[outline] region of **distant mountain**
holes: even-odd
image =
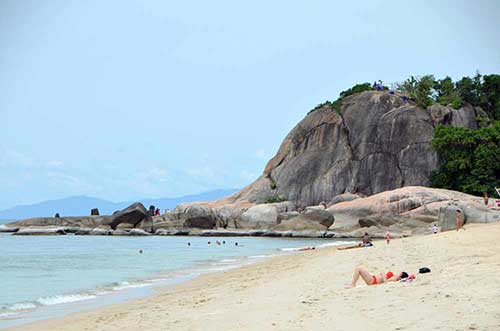
[[[101,215],[111,214],[115,211],[126,207],[136,201],[113,202],[96,198],[84,196],[74,196],[66,198],[54,200],[49,200],[34,204],[17,206],[1,211],[0,212],[0,224],[10,221],[34,217],[51,217],[58,213],[62,216],[77,216],[90,215],[91,208],[99,208]],[[162,213],[166,208],[171,209],[180,203],[198,201],[208,201],[218,199],[234,193],[239,190],[235,189],[220,189],[197,194],[171,198],[147,199],[143,199],[137,200],[143,203],[147,209],[151,204],[161,209]]]

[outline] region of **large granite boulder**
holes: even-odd
[[[273,231],[321,231],[325,232],[329,228],[322,225],[318,222],[313,221],[300,217],[296,217],[288,220],[283,220],[280,224],[273,227]]]
[[[269,228],[279,223],[282,219],[287,218],[291,214],[295,214],[296,209],[296,205],[288,200],[284,202],[263,204],[256,205],[247,209],[246,211],[241,214],[239,224],[243,227],[256,228],[260,227],[265,228]]]
[[[457,110],[447,107],[436,105],[424,110],[411,101],[404,101],[399,94],[391,94],[387,91],[367,91],[346,97],[340,104],[340,110],[335,109],[332,105],[326,104],[312,111],[299,123],[291,131],[284,139],[277,153],[268,163],[262,175],[253,183],[232,196],[224,199],[225,203],[236,203],[246,201],[258,204],[273,196],[281,195],[301,207],[315,205],[322,201],[332,201],[336,196],[346,193],[369,195],[406,186],[428,186],[430,182],[430,174],[437,168],[438,162],[437,155],[430,145],[435,126],[441,124],[473,128],[477,127],[476,115],[479,111],[469,105]]]
[[[250,227],[271,227],[277,224],[278,220],[278,211],[276,207],[272,204],[261,204],[250,208],[241,215],[241,221],[245,223]]]
[[[190,228],[211,229],[215,228],[216,224],[217,224],[217,220],[211,208],[199,205],[191,205],[183,211],[183,215],[181,217],[184,221],[184,226]]]
[[[151,217],[145,207],[141,203],[137,202],[118,212],[108,217],[104,220],[103,224],[110,226],[114,230],[121,224],[129,224],[134,227],[144,221],[150,221]]]
[[[299,218],[310,221],[319,223],[327,228],[331,226],[335,222],[335,218],[332,212],[320,206],[312,206],[306,208],[303,213]]]

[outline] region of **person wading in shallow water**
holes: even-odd
[[[463,217],[462,212],[460,209],[457,209],[456,212],[456,230],[462,229],[465,230],[464,225]]]

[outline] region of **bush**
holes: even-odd
[[[373,89],[371,84],[366,82],[367,83],[358,84],[347,90],[340,92],[339,99],[342,99],[346,97],[354,94],[359,93],[366,91],[372,90]]]
[[[479,195],[483,192],[487,192],[493,196],[495,186],[500,186],[500,121],[496,121],[489,127],[474,130],[460,127],[451,127],[439,126],[435,129],[433,138],[431,143],[433,147],[438,153],[440,160],[440,167],[431,175],[431,182],[433,187],[445,188],[465,192],[471,194]]]
[[[265,203],[275,203],[282,202],[287,200],[284,196],[280,195],[274,195],[266,198]]]

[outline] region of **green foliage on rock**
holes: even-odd
[[[286,198],[284,196],[280,195],[274,195],[266,198],[265,203],[276,203],[286,201]]]
[[[373,89],[371,84],[366,82],[367,83],[357,84],[355,85],[351,88],[340,92],[339,99],[341,99],[354,94],[360,93],[366,91],[372,90]]]
[[[475,130],[459,127],[453,127],[439,126],[435,129],[432,144],[433,148],[437,151],[440,158],[441,164],[438,170],[433,173],[431,178],[432,186],[442,188],[460,191],[472,194],[479,195],[483,192],[487,192],[492,196],[494,193],[494,187],[500,187],[500,121],[496,121],[491,126]]]
[[[397,84],[397,90],[401,93],[406,94],[409,98],[417,103],[420,107],[425,108],[431,105],[435,102],[457,109],[461,108],[465,103],[482,108],[493,120],[500,120],[500,75],[493,74],[489,75],[482,75],[478,73],[473,78],[465,77],[455,83],[450,77],[446,77],[437,81],[432,74],[421,77],[412,76],[408,79],[401,83]]]
[[[406,80],[402,83],[398,84],[397,88],[399,92],[406,94],[408,97],[416,102],[419,107],[426,108],[434,103],[434,101],[432,96],[433,92],[433,88],[435,84],[435,79],[433,75],[425,75],[427,76],[419,77],[412,76]]]
[[[317,110],[326,106],[328,106],[332,108],[340,115],[342,114],[341,105],[342,100],[346,97],[354,94],[359,93],[366,91],[372,90],[372,87],[370,83],[361,83],[363,84],[358,84],[347,90],[340,92],[339,98],[335,101],[334,102],[328,101],[328,100],[318,105],[309,112],[310,113],[311,113]]]
[[[272,178],[268,178],[270,179],[270,186],[271,190],[273,190],[277,189],[277,185],[276,181]]]
[[[401,83],[396,84],[396,90],[407,96],[419,106],[423,108],[426,108],[434,103],[439,103],[443,105],[458,109],[467,104],[477,107],[481,107],[492,120],[500,120],[500,75],[495,74],[487,75],[482,75],[478,73],[473,77],[464,77],[455,83],[449,76],[442,79],[436,79],[433,75],[417,76],[412,76]],[[342,113],[342,103],[345,98],[352,95],[366,91],[374,90],[376,84],[372,84],[366,83],[357,84],[350,88],[341,92],[338,99],[334,102],[326,101],[320,104],[310,111],[309,113],[324,107],[332,107],[340,116]],[[381,85],[383,90],[389,89],[379,81],[379,85]]]

